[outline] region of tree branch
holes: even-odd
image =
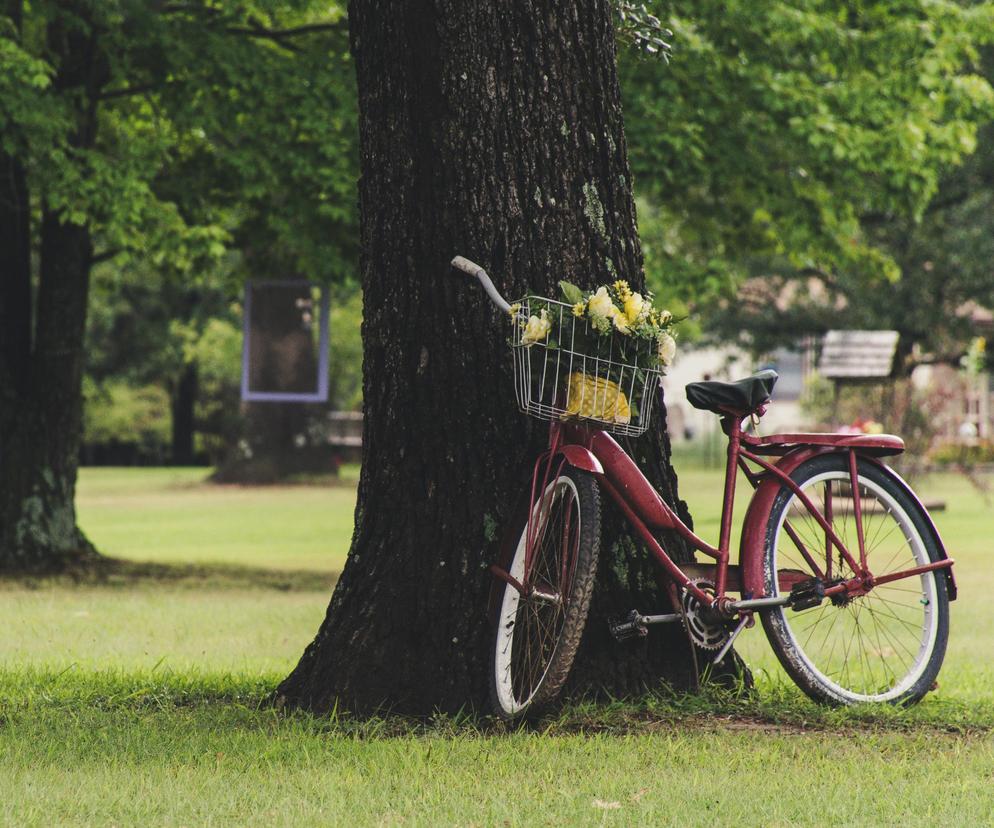
[[[227,32],[232,33],[280,40],[279,39],[335,30],[339,27],[339,23],[322,23],[305,25],[283,29],[275,29],[254,23],[249,26],[236,26],[228,27]]]
[[[186,12],[214,16],[221,14],[222,9],[191,3],[177,3],[164,3],[158,11],[161,14],[174,14]]]
[[[946,209],[959,206],[964,203],[973,193],[970,188],[961,188],[959,192],[941,198],[937,196],[932,199],[926,207],[925,212],[926,215],[932,215]]]
[[[339,27],[339,23],[320,23],[304,25],[285,29],[275,29],[251,20],[248,26],[230,26],[225,30],[230,34],[240,35],[269,40],[283,48],[293,52],[300,51],[296,45],[287,41],[295,37],[332,31]]]
[[[796,271],[796,275],[801,278],[812,277],[819,278],[827,284],[832,285],[834,281],[833,277],[826,271],[820,268],[812,266],[808,266],[800,268]]]
[[[128,87],[105,91],[99,95],[99,100],[103,101],[135,95],[139,95],[160,88],[163,84],[151,83]]]
[[[111,259],[123,252],[123,248],[114,248],[91,255],[90,262],[91,267],[95,266]]]

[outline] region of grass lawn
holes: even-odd
[[[161,563],[206,562],[243,565],[268,569],[301,569],[329,572],[341,571],[352,535],[355,495],[353,470],[338,486],[216,486],[205,483],[205,469],[129,469],[95,468],[82,470],[78,504],[80,522],[97,546],[107,555]]]
[[[59,580],[0,582],[0,822],[13,825],[94,824],[376,825],[609,824],[729,823],[760,819],[771,825],[873,824],[888,825],[994,824],[994,625],[985,609],[994,584],[991,505],[962,478],[940,475],[924,482],[923,493],[948,502],[936,520],[957,563],[960,598],[952,607],[950,647],[938,690],[912,711],[826,711],[804,700],[783,678],[758,627],[743,636],[741,650],[757,674],[761,692],[752,699],[651,697],[638,704],[571,708],[537,729],[513,732],[485,723],[445,719],[420,725],[276,716],[258,703],[291,667],[319,624],[351,536],[353,486],[215,487],[203,483],[203,471],[87,469],[80,476],[80,523],[103,552],[134,562],[102,583]],[[704,538],[717,536],[720,473],[685,467],[679,480]]]

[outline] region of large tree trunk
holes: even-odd
[[[90,558],[95,551],[77,527],[74,501],[82,423],[83,340],[91,247],[87,229],[62,223],[56,216],[46,213],[43,219],[37,329],[27,384],[16,396],[5,397],[2,412],[3,457],[0,466],[0,570],[53,570]]]
[[[0,394],[13,396],[25,391],[31,347],[31,313],[30,205],[25,171],[17,159],[0,152]]]
[[[25,392],[31,346],[32,297],[31,292],[31,227],[30,198],[26,172],[20,160],[0,149],[0,412],[7,409],[7,400]],[[19,37],[22,20],[22,0],[1,0],[0,11],[11,19],[15,36]]]
[[[0,157],[0,266],[0,459],[0,570],[54,570],[96,554],[77,526],[74,501],[82,423],[83,346],[90,270],[93,252],[89,228],[67,223],[43,205],[36,313],[32,307],[30,255],[30,203],[27,178],[17,159]],[[96,133],[96,94],[106,78],[106,64],[85,24],[85,7],[54,20],[48,32],[49,46],[58,66],[53,85],[57,90],[79,89],[73,145],[81,148],[92,147]]]
[[[615,67],[615,43],[609,4],[440,0],[385,0],[350,4],[350,20],[361,108],[361,185],[365,433],[353,547],[318,634],[276,694],[277,702],[324,712],[337,703],[361,711],[380,707],[416,713],[480,705],[486,694],[488,566],[496,557],[498,535],[530,472],[530,460],[545,441],[545,426],[517,413],[507,351],[508,323],[474,287],[448,269],[452,254],[461,253],[486,266],[505,295],[557,294],[560,278],[588,287],[623,276],[640,288],[643,276]],[[570,692],[628,694],[668,681],[686,687],[692,674],[688,645],[678,629],[657,630],[639,644],[619,646],[607,634],[604,615],[624,609],[663,611],[667,604],[646,554],[624,535],[618,518],[609,512],[594,603],[570,683]],[[680,510],[664,424],[658,423],[635,448],[665,495]],[[679,557],[687,552],[672,539],[669,548]]]
[[[196,429],[195,410],[198,388],[198,371],[196,362],[185,363],[179,377],[170,391],[171,427],[171,445],[170,464],[180,466],[194,465],[195,460],[195,433]]]

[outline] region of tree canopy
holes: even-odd
[[[227,246],[261,248],[288,267],[326,281],[351,273],[355,255],[355,94],[342,9],[334,3],[264,2],[234,4],[143,2],[10,3],[12,14],[0,20],[0,139],[4,151],[24,164],[32,191],[68,221],[89,226],[100,240],[96,260],[113,255],[141,257],[149,274],[180,272],[187,280],[203,270],[204,257],[217,258]],[[84,40],[94,56],[86,67],[71,65],[77,55],[59,47],[67,39]]]
[[[355,95],[343,13],[337,4],[298,1],[237,3],[68,0],[5,0],[0,6],[0,371],[0,423],[13,455],[6,456],[0,486],[0,559],[22,564],[75,555],[89,546],[76,527],[73,500],[80,429],[85,330],[92,267],[113,262],[116,276],[157,282],[171,278],[183,286],[165,313],[189,324],[197,291],[217,276],[217,264],[228,251],[237,251],[245,265],[236,272],[275,278],[304,275],[325,281],[345,279],[356,253],[354,198]]]
[[[641,223],[652,282],[709,313],[713,297],[729,294],[745,276],[774,272],[815,273],[879,286],[898,279],[902,262],[873,230],[884,219],[918,223],[938,189],[940,178],[977,148],[977,126],[994,113],[994,92],[978,69],[978,49],[994,32],[994,4],[919,0],[864,2],[691,2],[668,0],[658,3],[660,17],[674,32],[674,57],[666,67],[627,56],[622,77],[636,190],[645,198]]]

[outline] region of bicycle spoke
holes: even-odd
[[[914,663],[917,653],[909,648],[904,642],[895,637],[894,632],[886,625],[880,625],[880,629],[892,652],[895,660],[899,661],[903,668],[906,669]]]
[[[502,619],[502,629],[498,635],[496,675],[511,697],[506,704],[502,701],[507,713],[515,712],[507,704],[526,706],[542,685],[556,654],[572,601],[572,582],[577,560],[580,524],[576,490],[567,478],[558,478],[562,482],[546,491],[533,512],[534,527],[527,531],[521,543],[528,544],[527,573],[519,562],[518,576],[526,586],[526,592],[505,597],[507,612]]]
[[[901,641],[895,638],[895,633],[887,626],[882,626],[885,635],[892,646],[903,648],[913,661],[917,654],[911,650]],[[872,608],[868,608],[871,614],[875,614]]]
[[[783,648],[794,653],[784,664],[810,694],[822,699],[822,687],[831,689],[830,700],[872,700],[897,697],[908,691],[933,659],[929,635],[936,622],[929,585],[938,575],[919,576],[920,584],[892,582],[868,590],[864,596],[835,596],[835,601],[825,600],[817,609],[798,613],[785,609],[772,610],[769,617],[781,619],[780,626],[766,627],[772,642],[783,641]],[[917,526],[884,483],[860,470],[858,485],[852,486],[847,458],[815,460],[812,465],[820,470],[800,486],[814,507],[810,512],[795,493],[779,508],[775,550],[766,575],[791,568],[816,576],[820,566],[833,583],[858,576],[818,521],[813,510],[819,510],[847,551],[861,533],[868,568],[877,577],[916,568],[930,561]],[[800,543],[819,552],[819,567],[794,550],[783,528],[788,519]],[[863,525],[856,526],[857,506]],[[922,691],[920,683],[914,690],[917,699]]]

